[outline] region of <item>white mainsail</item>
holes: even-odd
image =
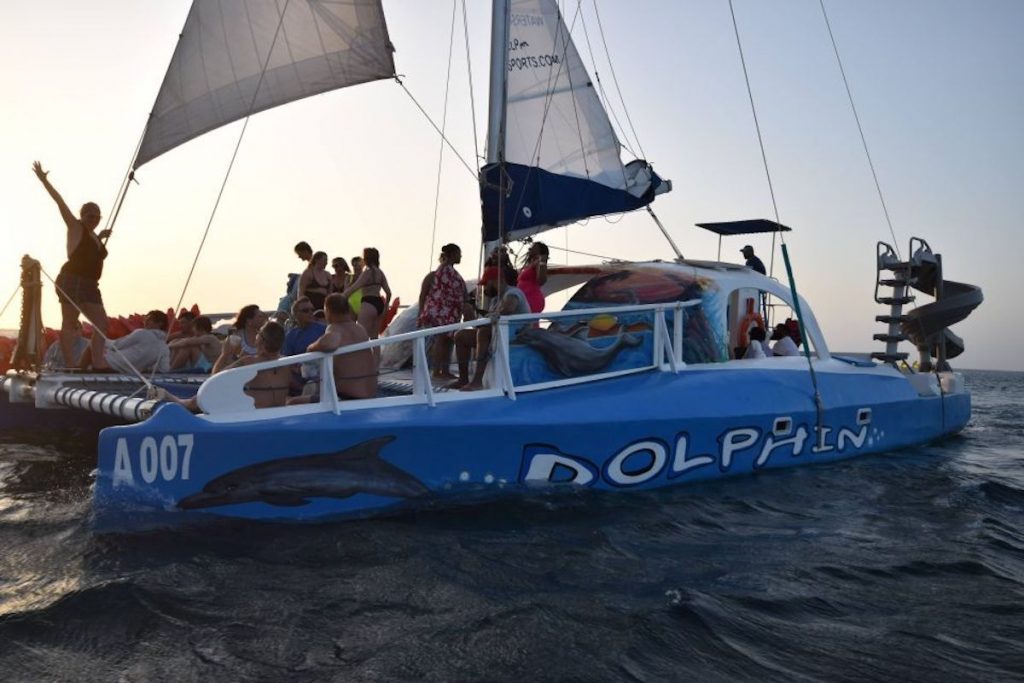
[[[552,173],[589,179],[619,189],[625,188],[619,143],[589,75],[562,19],[555,0],[513,0],[510,7],[509,28],[505,156],[507,162],[540,167]]]
[[[555,0],[497,0],[494,18],[497,29],[492,36],[492,57],[501,66],[492,70],[491,112],[488,157],[481,183],[485,242],[518,239],[595,215],[630,211],[648,205],[656,195],[670,190],[670,184],[658,177],[644,160],[622,164],[621,146],[595,87],[574,44]],[[499,198],[499,188],[504,188],[505,196]]]
[[[330,90],[394,76],[393,53],[380,0],[194,0],[148,123],[134,167],[136,168],[179,145],[217,127],[279,105]]]

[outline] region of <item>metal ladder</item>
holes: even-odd
[[[886,332],[872,335],[874,340],[885,342],[886,346],[885,351],[871,353],[871,358],[895,365],[895,364],[908,358],[909,353],[896,351],[898,343],[908,338],[901,330],[901,324],[908,320],[902,311],[904,305],[914,301],[915,297],[909,293],[909,289],[915,278],[916,264],[913,258],[909,261],[901,261],[892,245],[879,241],[877,245],[875,301],[880,304],[887,305],[891,308],[887,315],[877,315],[875,321],[888,325]],[[882,288],[893,288],[890,296],[882,296]]]

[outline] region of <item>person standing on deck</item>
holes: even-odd
[[[755,271],[763,275],[766,275],[766,269],[760,258],[755,255],[753,247],[748,244],[741,249],[741,253],[746,257],[745,265]]]
[[[98,285],[107,251],[102,241],[109,237],[111,231],[105,230],[95,233],[102,216],[98,205],[92,202],[83,203],[78,219],[74,216],[61,196],[47,179],[48,171],[44,171],[40,162],[36,160],[33,164],[33,171],[51,197],[56,203],[67,228],[66,246],[68,259],[61,268],[56,280],[62,313],[60,340],[65,366],[71,367],[75,364],[74,351],[74,342],[80,310],[92,324],[94,329],[90,344],[93,369],[100,371],[111,370],[104,356],[104,337],[107,331],[107,317]]]
[[[419,300],[420,308],[417,321],[418,328],[423,329],[457,323],[463,316],[463,310],[466,299],[466,287],[464,279],[453,267],[461,262],[461,248],[453,242],[442,246],[438,267],[426,276],[422,282]],[[434,337],[431,352],[433,356],[432,373],[433,378],[451,380],[456,379],[449,369],[451,345],[451,338],[448,334]]]

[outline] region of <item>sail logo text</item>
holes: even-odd
[[[524,449],[520,480],[526,484],[572,484],[580,486],[606,485],[614,487],[636,486],[663,477],[670,480],[714,466],[721,472],[759,470],[773,459],[844,452],[849,448],[860,449],[867,442],[869,425],[865,423],[855,428],[823,426],[819,435],[816,427],[798,426],[794,428],[789,418],[779,418],[771,431],[748,426],[730,429],[718,436],[716,453],[691,452],[691,435],[685,431],[677,434],[672,443],[656,438],[643,439],[626,445],[601,464],[590,458],[563,452],[557,447],[544,444],[529,444]]]

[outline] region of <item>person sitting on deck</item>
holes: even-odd
[[[784,324],[778,324],[774,329],[771,339],[775,342],[772,346],[772,351],[774,356],[800,356],[800,351],[790,335],[788,327]]]
[[[145,316],[143,328],[134,330],[127,336],[105,342],[105,354],[107,361],[115,372],[123,373],[148,372],[168,372],[170,368],[170,353],[166,342],[168,322],[167,314],[158,310],[151,310]],[[78,366],[83,370],[89,369],[93,361],[92,347],[88,347],[83,353]]]
[[[194,322],[196,318],[195,314],[190,311],[184,311],[178,318],[179,327],[177,331],[169,332],[167,339],[168,344],[179,339],[188,339],[194,337]]]
[[[258,351],[255,338],[259,331],[267,320],[267,317],[256,304],[250,304],[241,308],[232,325],[232,333],[225,341],[222,348],[221,357],[216,360],[214,371],[215,373],[217,365],[225,366],[247,355],[255,355]]]
[[[222,344],[219,338],[212,333],[212,322],[208,316],[200,316],[191,323],[192,334],[188,337],[180,337],[168,342],[168,346],[171,351],[171,370],[175,371],[199,373],[209,373],[222,351]]]
[[[63,350],[59,340],[50,344],[43,356],[42,365],[45,368],[49,369],[64,368],[64,359]],[[89,345],[89,341],[82,336],[82,324],[79,319],[74,322],[75,330],[75,334],[73,338],[72,351],[73,356],[72,360],[76,368],[82,354]]]
[[[294,326],[286,333],[282,355],[291,356],[305,353],[309,345],[321,337],[326,329],[326,325],[314,318],[314,308],[312,302],[306,297],[300,297],[293,305],[291,310]],[[317,377],[317,370],[316,363],[308,363],[301,366],[292,366],[292,377],[291,394],[296,395],[300,394],[304,385],[309,381]]]
[[[460,377],[451,387],[468,391],[483,389],[483,379],[489,358],[492,335],[492,326],[481,326],[476,328],[460,330],[455,336],[456,348]],[[518,287],[507,286],[497,266],[485,268],[481,281],[485,295],[491,298],[489,315],[494,323],[502,315],[530,314],[531,310],[527,297]],[[475,347],[476,353],[476,367],[471,381],[468,373],[470,356]]]
[[[365,399],[375,397],[377,392],[377,376],[376,361],[370,349],[335,355],[333,359],[333,369],[335,384],[339,399]],[[364,328],[355,321],[355,317],[347,298],[338,292],[328,296],[325,302],[325,312],[328,325],[322,336],[308,346],[307,351],[330,353],[344,346],[367,342],[369,337]],[[288,404],[315,402],[315,397],[304,396],[290,399]]]
[[[290,373],[288,367],[280,366],[258,370],[255,376],[244,388],[245,393],[254,399],[255,409],[284,406],[287,402]],[[228,370],[253,364],[278,360],[285,335],[284,327],[272,321],[264,324],[259,330],[256,337],[257,353],[244,356],[230,364],[214,365],[213,374]],[[176,403],[195,413],[200,412],[197,396],[184,399],[175,397],[162,388],[156,387],[155,399]]]
[[[744,359],[761,359],[767,357],[764,345],[765,335],[765,330],[758,326],[754,326],[749,333],[749,343],[742,357]]]

